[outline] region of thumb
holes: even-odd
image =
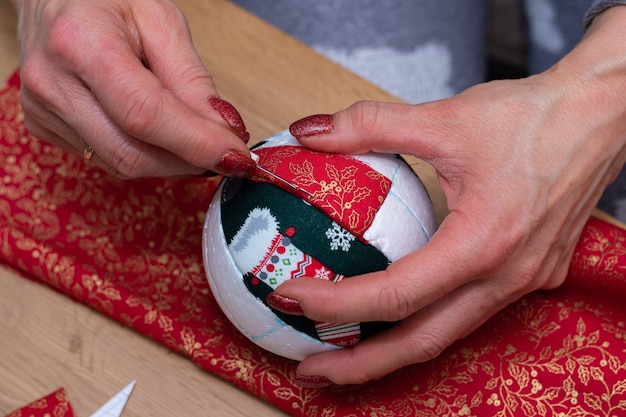
[[[332,115],[321,114],[309,116],[294,122],[290,127],[290,133],[308,148],[323,152],[360,154],[369,152],[411,154],[428,161],[445,152],[442,146],[446,143],[441,138],[445,137],[445,132],[450,131],[445,118],[437,111],[441,106],[441,102],[436,102],[414,105],[368,101],[362,101]]]

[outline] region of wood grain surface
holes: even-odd
[[[5,414],[61,387],[65,387],[78,416],[88,416],[133,379],[138,383],[123,416],[280,416],[284,413],[198,368],[185,358],[48,288],[19,276],[7,267],[0,267],[0,416]],[[399,101],[392,96],[320,56],[309,48],[225,0],[178,0],[178,4],[188,18],[195,44],[202,59],[214,77],[221,95],[240,109],[254,142],[285,128],[293,121],[308,114],[333,112],[360,100]],[[4,81],[19,65],[15,12],[7,1],[0,1],[0,80]],[[413,158],[408,158],[429,189],[440,221],[446,215],[445,201],[431,167]]]

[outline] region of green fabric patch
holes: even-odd
[[[371,245],[366,245],[339,226],[316,208],[306,203],[299,198],[273,185],[232,178],[227,178],[225,182],[221,206],[223,231],[229,244],[253,208],[268,208],[278,221],[280,234],[289,237],[295,246],[319,261],[334,272],[348,277],[385,269],[389,263],[387,257]]]

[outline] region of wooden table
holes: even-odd
[[[78,416],[87,416],[133,379],[138,383],[123,416],[280,416],[282,412],[202,370],[185,358],[48,288],[18,276],[16,272],[0,267],[0,417],[60,387],[65,388]],[[310,49],[225,0],[180,0],[178,4],[187,16],[198,51],[215,78],[221,94],[240,110],[255,141],[287,127],[292,121],[312,113],[333,112],[359,99],[398,100],[318,55]],[[16,41],[16,14],[7,1],[0,1],[0,84],[16,69],[19,63]],[[435,183],[433,172],[423,163],[417,168],[427,185]],[[436,187],[431,187],[439,213],[445,212],[445,205]]]
[[[138,383],[123,416],[281,416],[282,412],[202,370],[185,358],[48,288],[20,277],[13,271],[0,267],[0,416],[5,414],[61,387],[65,388],[78,416],[87,416],[133,379]],[[318,55],[308,48],[225,0],[179,0],[178,4],[188,17],[196,46],[202,58],[215,77],[220,93],[240,110],[255,141],[286,127],[294,120],[312,113],[333,112],[358,100],[367,99],[399,101],[393,97]],[[18,50],[15,40],[16,14],[7,1],[0,0],[0,80],[4,80],[18,65]],[[416,169],[430,190],[440,220],[446,212],[445,203],[431,168],[419,162]]]

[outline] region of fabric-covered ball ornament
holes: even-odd
[[[254,148],[260,166],[288,181],[292,186],[266,174],[258,169],[250,179],[225,178],[220,184],[208,210],[203,232],[203,251],[205,268],[213,294],[230,321],[255,344],[284,357],[300,361],[311,354],[353,345],[366,337],[389,327],[391,323],[326,323],[313,321],[305,317],[288,315],[270,308],[266,302],[266,296],[286,280],[307,277],[337,281],[353,276],[384,269],[392,262],[426,244],[436,230],[435,216],[430,199],[421,181],[400,156],[387,154],[343,155],[314,152],[303,147],[287,131],[283,131],[265,140]]]

